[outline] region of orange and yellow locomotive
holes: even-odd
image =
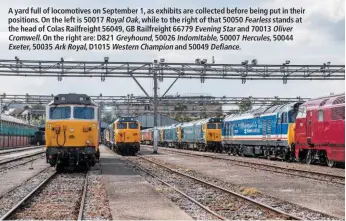
[[[140,149],[140,123],[136,118],[132,117],[121,117],[115,121],[114,124],[114,143],[115,151],[120,154],[123,155],[135,155]]]
[[[47,161],[59,171],[66,168],[73,170],[79,167],[87,170],[99,160],[100,155],[99,148],[100,126],[100,118],[98,105],[88,96],[84,94],[60,94],[55,96],[53,101],[49,103],[46,109],[46,151]]]

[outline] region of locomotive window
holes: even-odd
[[[288,113],[289,117],[289,123],[294,123],[298,114],[298,112],[294,110],[290,110]]]
[[[218,129],[222,129],[222,123],[221,123],[216,124],[218,125]]]
[[[138,124],[136,123],[129,123],[129,129],[138,129]]]
[[[74,107],[74,118],[77,119],[94,119],[94,108],[90,107]]]
[[[49,111],[49,118],[54,120],[55,119],[66,119],[70,118],[71,114],[71,108],[69,107],[51,107]]]
[[[324,114],[323,110],[319,110],[318,113],[318,121],[320,122],[324,120]]]
[[[209,124],[211,123],[207,124],[207,129],[216,129],[216,124]]]
[[[126,129],[127,127],[127,123],[118,123],[117,126],[118,129]]]

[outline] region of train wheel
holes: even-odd
[[[327,165],[332,168],[333,167],[336,165],[336,162],[331,160],[327,159]]]
[[[90,166],[88,162],[85,162],[85,166],[84,171],[87,172],[90,170]]]
[[[64,169],[63,164],[62,166],[59,162],[56,166],[56,171],[59,173],[63,172]]]
[[[310,149],[307,153],[305,160],[307,164],[311,164],[312,162],[312,153]]]

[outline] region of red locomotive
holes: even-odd
[[[345,94],[340,94],[338,95],[333,95],[326,97],[311,99],[300,106],[295,125],[295,158],[301,161],[304,161],[308,164],[317,162],[322,163],[327,163],[328,166],[333,167],[339,162],[344,163],[345,161]]]

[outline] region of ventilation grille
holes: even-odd
[[[341,104],[345,103],[345,96],[340,96],[342,97],[338,97],[333,103],[334,104]]]
[[[320,104],[320,106],[324,106],[329,99],[328,97],[327,99],[323,100]]]
[[[345,119],[345,107],[335,107],[331,109],[331,119],[334,120],[338,120]]]

